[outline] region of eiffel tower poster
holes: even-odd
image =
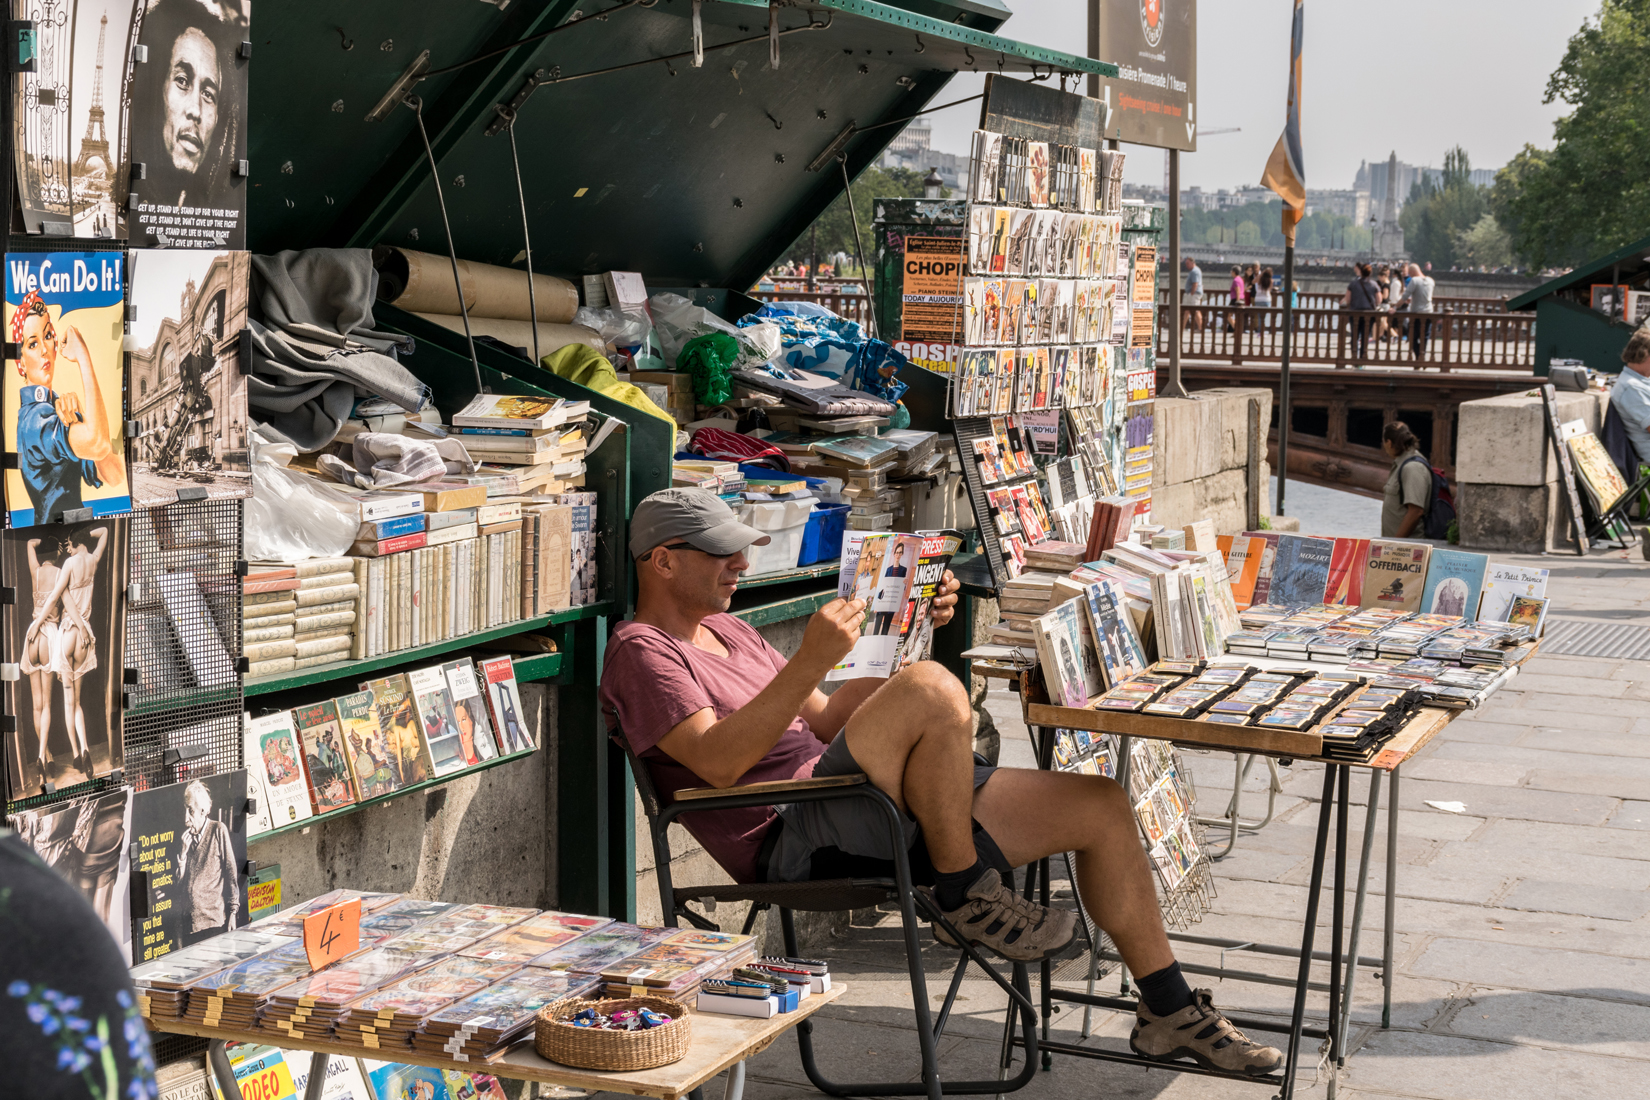
[[[140,0],[75,0],[69,122],[69,135],[75,142],[75,153],[68,171],[75,237],[123,239],[128,235],[123,209],[128,189],[128,148],[123,107],[130,75],[132,48],[135,44]]]

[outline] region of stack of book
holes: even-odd
[[[584,429],[589,416],[589,401],[487,394],[480,394],[451,418],[451,431],[480,466],[473,478],[455,478],[461,483],[488,486],[489,482],[505,478],[514,479],[514,493],[564,492],[584,485],[586,442]]]
[[[338,1039],[378,1050],[412,1051],[414,1036],[427,1018],[447,1007],[517,973],[521,967],[455,956],[446,959],[414,975],[356,1000],[334,1027]]]
[[[1053,598],[1055,582],[1064,578],[1064,574],[1044,571],[1023,573],[1009,581],[999,592],[999,612],[1003,620],[991,629],[990,640],[1001,644],[1030,647],[1035,644],[1032,622],[1047,611]]]
[[[295,564],[259,563],[252,565],[243,584],[243,636],[249,676],[270,675],[349,659],[356,644],[358,622],[364,610],[359,581],[362,570],[355,558],[339,557],[306,560]]]
[[[413,1037],[413,1049],[426,1055],[475,1061],[488,1059],[502,1052],[532,1029],[539,1009],[564,998],[585,995],[595,986],[595,980],[584,976],[525,968],[513,975],[428,1016]]]
[[[756,958],[757,944],[754,936],[732,933],[687,929],[668,937],[656,944],[607,966],[600,973],[604,995],[611,997],[632,997],[660,994],[680,1001],[692,997],[706,978],[726,973]]]

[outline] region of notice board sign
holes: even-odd
[[[1090,94],[1101,100],[1105,110],[1104,137],[1111,139],[1168,149],[1196,151],[1197,0],[1115,0],[1098,6],[1096,58],[1118,65],[1118,77],[1091,76]]]
[[[901,266],[901,323],[898,346],[911,360],[928,369],[944,373],[954,369],[957,347],[961,342],[963,237],[907,236]]]
[[[1157,273],[1156,248],[1152,246],[1137,246],[1134,251],[1130,293],[1132,309],[1129,347],[1134,348],[1151,348],[1153,344],[1153,324],[1156,307],[1156,287]]]

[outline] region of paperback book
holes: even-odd
[[[262,787],[268,799],[267,810],[271,828],[282,827],[307,819],[314,814],[304,770],[298,736],[289,710],[247,720],[247,762],[249,769],[261,768]]]
[[[319,814],[353,804],[355,797],[351,776],[342,745],[342,738],[336,706],[332,700],[325,700],[311,705],[298,707],[293,711],[294,723],[301,740],[312,808]]]
[[[1079,601],[1074,599],[1060,604],[1032,622],[1039,660],[1050,700],[1057,705],[1082,709],[1102,688],[1095,666],[1085,659],[1084,630]]]
[[[1488,567],[1477,615],[1479,621],[1508,622],[1514,600],[1520,597],[1540,599],[1544,597],[1549,574],[1547,569],[1493,563]]]
[[[468,762],[464,753],[451,696],[442,667],[437,665],[411,671],[407,675],[418,717],[419,728],[435,777],[449,775],[467,766]]]
[[[1392,540],[1376,539],[1370,542],[1364,573],[1363,598],[1365,606],[1384,608],[1404,612],[1414,612],[1420,609],[1431,546],[1425,544]]]
[[[1478,607],[1489,564],[1487,555],[1440,548],[1431,551],[1424,583],[1421,610],[1430,613],[1472,618]]]

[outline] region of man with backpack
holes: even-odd
[[[1448,527],[1455,517],[1452,494],[1442,472],[1432,467],[1419,451],[1417,439],[1407,425],[1395,420],[1383,429],[1383,451],[1395,461],[1384,489],[1381,531],[1382,538],[1421,538],[1439,540],[1447,538]]]

